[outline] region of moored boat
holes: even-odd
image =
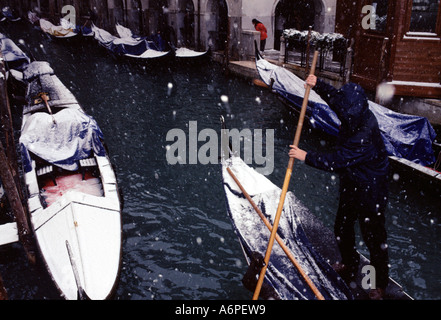
[[[203,51],[197,51],[184,47],[178,47],[174,52],[175,60],[179,63],[187,64],[192,65],[209,61],[210,54],[211,50]]]
[[[42,31],[52,38],[57,39],[69,39],[77,36],[78,34],[75,30],[75,26],[71,25],[68,21],[64,19],[60,19],[60,25],[58,26],[55,25],[49,21],[45,19],[41,18],[39,21],[40,27]]]
[[[12,40],[8,38],[4,35],[0,33],[0,50],[3,56],[6,63],[6,68],[9,70],[22,70],[24,66],[30,63],[30,59]]]
[[[114,58],[126,58],[134,60],[138,62],[145,62],[168,56],[171,51],[160,51],[153,48],[151,46],[147,40],[142,38],[138,39],[128,36],[123,38],[115,36],[103,29],[99,28],[95,25],[92,25],[92,30],[94,37],[98,42],[100,46],[104,47]]]
[[[23,80],[28,84],[27,95],[28,104],[23,108],[23,120],[20,141],[24,178],[27,188],[27,202],[29,210],[31,226],[40,252],[48,272],[64,299],[106,299],[111,297],[116,287],[120,272],[122,232],[121,217],[121,204],[116,177],[103,141],[103,135],[96,121],[86,114],[73,95],[53,72],[48,62],[33,61],[23,71]]]
[[[116,28],[118,34],[121,39],[129,39],[128,41],[132,40],[139,41],[143,40],[147,43],[149,48],[159,52],[164,52],[167,45],[159,35],[148,36],[139,36],[134,34],[130,29],[117,23]],[[181,62],[199,61],[209,55],[209,50],[205,51],[198,51],[194,50],[184,47],[174,48],[171,44],[172,48],[173,54],[176,59]]]

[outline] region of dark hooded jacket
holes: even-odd
[[[338,90],[322,81],[318,80],[314,90],[325,100],[341,121],[337,144],[334,150],[330,152],[308,152],[304,163],[323,170],[337,172],[340,176],[340,189],[345,188],[349,185],[362,188],[371,187],[377,189],[382,189],[387,182],[389,162],[385,146],[375,116],[369,109],[368,100],[362,88],[354,83],[348,83]],[[377,192],[383,192],[383,190],[377,190]]]

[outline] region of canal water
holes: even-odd
[[[293,140],[297,119],[283,104],[267,91],[244,80],[227,76],[220,65],[212,63],[189,66],[181,64],[162,64],[158,66],[139,66],[113,60],[95,42],[66,44],[50,40],[28,25],[20,24],[13,27],[7,25],[2,31],[31,52],[36,59],[49,61],[58,76],[75,95],[87,113],[95,118],[103,131],[124,197],[123,222],[123,251],[121,277],[115,298],[120,300],[219,299],[250,300],[252,294],[242,287],[241,280],[246,268],[246,263],[226,212],[220,164],[169,164],[166,157],[168,146],[173,143],[165,139],[170,130],[181,129],[188,137],[190,122],[197,124],[197,132],[210,129],[220,132],[220,115],[225,117],[229,129],[274,129],[274,170],[268,177],[277,185],[282,186],[288,159],[288,146]],[[414,299],[441,299],[441,258],[440,253],[441,227],[439,194],[431,192],[431,188],[397,170],[391,182],[391,191],[387,214],[391,275]],[[41,265],[29,266],[19,244],[0,249],[0,268],[10,299],[59,299]],[[338,177],[309,167],[296,161],[290,188],[303,203],[328,226],[332,228],[338,201]],[[308,150],[325,148],[332,143],[305,124],[300,146]],[[363,241],[358,237],[359,250],[367,255]]]

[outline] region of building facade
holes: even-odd
[[[250,21],[254,18],[264,23],[268,30],[267,49],[280,48],[280,36],[284,28],[296,27],[306,30],[312,25],[317,32],[333,32],[335,23],[336,0],[1,0],[3,6],[8,5],[18,10],[24,17],[29,9],[36,12],[42,17],[47,18],[56,24],[63,15],[62,8],[71,4],[75,9],[77,24],[83,24],[89,19],[92,10],[96,16],[93,22],[98,26],[113,32],[116,22],[126,26],[135,32],[144,35],[160,32],[177,46],[185,45],[200,49],[227,50],[232,58],[238,58],[241,49],[240,44],[243,31],[255,29]]]
[[[399,0],[395,1],[383,0],[338,0],[336,30],[348,37],[354,39],[354,63],[351,79],[368,89],[373,90],[381,83],[388,83],[394,86],[396,94],[400,96],[411,96],[433,98],[441,98],[441,0]],[[371,15],[374,8],[375,16]]]

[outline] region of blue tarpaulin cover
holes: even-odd
[[[398,113],[384,107],[369,100],[369,109],[373,112],[376,117],[389,155],[407,159],[417,164],[428,166],[434,163],[435,158],[432,146],[436,133],[427,119],[423,117]],[[304,81],[286,69],[272,64],[264,59],[260,58],[256,62],[257,69],[262,79],[267,85],[271,85],[273,79],[272,89],[292,104],[296,108],[301,109],[303,99],[305,92]],[[339,132],[340,121],[335,113],[319,95],[313,90],[311,90],[306,114],[309,119],[311,126],[333,136],[337,136]]]
[[[66,170],[74,171],[78,169],[78,160],[90,157],[92,150],[96,155],[105,156],[105,150],[101,140],[103,135],[95,120],[78,109],[66,108],[55,114],[53,119],[50,114],[43,112],[37,112],[29,117],[23,127],[20,141],[24,162],[24,167],[26,172],[32,171],[30,152],[45,160]]]
[[[0,33],[0,49],[5,59],[8,63],[10,62],[21,61],[24,63],[30,63],[30,60],[28,56],[11,40]]]

